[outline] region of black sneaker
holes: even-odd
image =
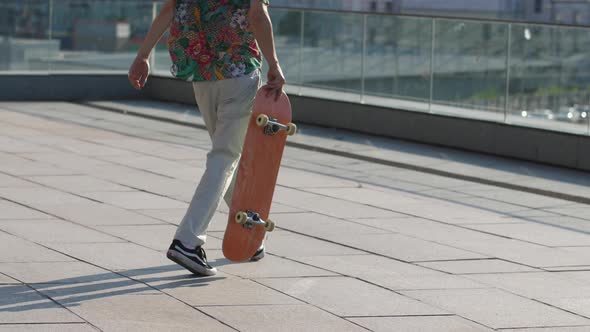
[[[263,246],[259,248],[251,258],[250,261],[255,262],[261,260],[265,255],[265,251],[264,246]]]
[[[182,245],[182,243],[178,240],[173,240],[172,244],[171,244],[167,253],[168,258],[178,264],[195,274],[207,276],[212,276],[216,274],[217,270],[208,264],[205,250],[200,246],[194,249],[190,249]]]

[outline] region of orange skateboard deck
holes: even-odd
[[[265,237],[265,232],[274,230],[274,222],[268,219],[270,208],[287,135],[295,134],[296,126],[291,123],[292,116],[289,99],[284,92],[276,102],[274,95],[266,97],[267,90],[262,86],[255,97],[252,115],[249,123],[237,172],[238,172],[231,203],[229,216],[222,247],[224,256],[231,261],[240,262],[249,260],[261,245]]]

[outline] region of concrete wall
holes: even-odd
[[[192,84],[169,78],[157,77],[152,77],[146,86],[146,93],[148,93],[151,98],[164,101],[178,102],[188,104],[196,104]]]
[[[139,92],[131,87],[125,75],[117,74],[113,75],[97,74],[61,74],[57,75],[39,74],[17,74],[0,74],[0,101],[4,100],[21,101],[56,100],[92,100],[115,99],[125,99],[148,98],[147,91]]]
[[[295,121],[340,128],[420,142],[515,158],[590,171],[590,137],[484,121],[392,109],[305,97],[291,96],[291,100]]]

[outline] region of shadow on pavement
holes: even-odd
[[[225,277],[209,277],[193,275],[185,272],[183,268],[176,265],[167,265],[167,266],[118,271],[85,276],[53,280],[41,283],[19,284],[0,286],[0,312],[18,312],[45,309],[56,308],[54,301],[64,306],[69,307],[77,306],[82,302],[90,300],[126,295],[143,293],[148,294],[180,287],[203,287],[214,281],[225,279]],[[181,274],[166,275],[177,272],[181,272]]]

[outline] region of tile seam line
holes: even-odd
[[[229,304],[225,305],[221,304],[214,304],[196,305],[192,305],[193,307],[198,308],[217,308],[238,307],[266,307],[277,306],[281,307],[298,306],[303,306],[307,305],[304,303],[282,304],[276,304],[272,303],[268,304],[259,304],[255,303],[253,304]]]
[[[96,228],[101,225],[88,225],[81,223],[69,218],[63,217],[41,209],[31,206],[22,203],[2,196],[0,198],[18,205],[23,206],[29,209],[35,210],[53,217],[60,221],[67,222],[67,223],[76,225],[88,230],[94,231],[107,236],[122,240],[123,241],[117,242],[87,242],[69,243],[70,244],[86,244],[91,243],[100,244],[125,243],[129,244],[130,243],[150,250],[159,251],[152,248],[148,246],[135,242],[129,240],[117,235],[111,234],[103,230]],[[63,243],[61,242],[40,242],[26,238],[8,231],[0,229],[0,233],[5,233],[26,241],[36,244],[57,252],[62,253],[59,251],[48,246],[51,244],[58,244]],[[77,260],[78,259],[70,255],[65,256],[72,257]],[[68,244],[68,242],[62,242]]]
[[[420,267],[450,275],[457,275],[446,271],[441,271],[429,266],[422,265],[421,263],[438,262],[474,261],[491,260],[499,260],[532,268],[540,270],[538,271],[532,271],[529,273],[548,272],[555,272],[553,271],[549,271],[542,267],[536,267],[503,258],[495,257],[470,258],[466,259],[452,259],[438,260],[416,261],[407,261],[402,259],[361,248],[327,239],[322,237],[300,232],[292,229],[277,226],[278,229],[295,234],[325,242],[360,251],[365,253],[360,255],[373,255]],[[319,267],[297,260],[298,257],[291,258],[285,256],[275,255],[275,256],[290,260],[317,268],[320,268],[333,273],[342,274],[337,272]],[[448,246],[448,245],[442,243],[434,242],[441,245]],[[477,251],[473,253],[480,254]],[[573,270],[577,272],[581,270]],[[427,240],[416,238],[422,240],[427,241]]]
[[[545,245],[522,239],[514,238],[505,235],[497,234],[482,230],[465,227],[460,224],[455,224],[427,217],[423,217],[409,213],[401,212],[378,206],[360,203],[352,201],[349,199],[338,198],[324,194],[321,194],[304,190],[296,187],[292,187],[284,185],[279,185],[282,187],[297,191],[340,200],[347,202],[354,203],[378,209],[391,212],[404,214],[408,216],[434,222],[452,227],[455,227],[463,230],[472,231],[508,240],[512,240],[547,248],[552,248],[552,247]],[[393,234],[398,234],[401,236],[417,239],[460,250],[487,256],[481,258],[491,258],[491,257],[473,250],[461,248],[455,245],[452,245],[437,241],[428,240],[412,234],[408,234],[397,232],[393,232],[389,230],[372,226],[369,227],[391,232]],[[316,211],[313,212],[313,213],[335,218],[356,224],[368,226],[348,219],[342,218]],[[564,228],[573,231],[580,231],[568,228]],[[384,235],[388,233],[376,234],[377,235]],[[579,233],[587,234],[587,232],[581,232]],[[277,226],[278,229],[284,229],[278,226]]]
[[[423,173],[432,174],[455,179],[498,187],[540,195],[590,205],[590,198],[543,189],[524,186],[472,176],[465,175],[439,170],[433,168],[414,165],[347,152],[301,143],[287,141],[286,145],[292,147],[310,151],[318,152],[335,155],[347,158],[369,162],[382,165],[411,170]],[[139,117],[185,126],[206,130],[204,125],[148,114],[132,111],[110,106],[98,105],[91,102],[72,102],[75,104],[125,115],[129,115]]]
[[[434,222],[470,231],[474,231],[480,233],[502,238],[509,240],[514,240],[548,248],[555,248],[561,246],[552,246],[520,238],[513,237],[476,228],[470,227],[465,224],[461,224],[453,223],[422,216],[411,214],[413,213],[399,211],[381,206],[354,201],[349,198],[338,197],[327,194],[306,190],[302,188],[285,185],[276,185],[281,187],[305,193],[329,198],[357,204],[377,209],[404,215],[408,218],[417,218]],[[532,219],[529,217],[521,217],[521,219],[538,224],[541,224],[546,226],[588,235],[590,232],[573,228],[540,221]],[[418,238],[414,235],[400,233],[399,231],[393,231],[379,227],[373,226],[369,226],[369,227],[411,237]],[[364,225],[353,220],[344,218],[337,218],[339,219],[358,224]],[[312,212],[335,218],[335,216],[315,211]],[[289,204],[281,202],[284,206]],[[436,241],[428,241],[443,244]],[[435,199],[440,200],[440,198],[432,197]],[[503,212],[500,214],[508,214]],[[453,203],[460,203],[450,201]],[[588,247],[587,245],[582,247]]]
[[[407,291],[436,290],[448,290],[448,288],[403,289],[398,289],[380,284],[376,282],[369,280],[364,276],[357,276],[347,273],[333,271],[310,263],[306,263],[296,257],[291,258],[284,256],[274,255],[274,256],[318,269],[323,269],[336,275],[330,276],[316,277],[312,276],[308,277],[296,277],[280,278],[285,279],[293,278],[297,279],[308,278],[351,278],[378,288],[383,289],[402,296],[410,297],[401,293]],[[477,289],[490,289],[494,287],[483,283],[481,284],[484,287],[469,287],[455,288],[464,290]],[[251,281],[260,281],[264,279],[277,279],[275,278],[255,278]],[[448,311],[440,307],[426,303],[430,305],[446,311]],[[412,299],[425,303],[425,302],[415,298]],[[454,275],[447,273],[440,271],[448,275]],[[477,283],[479,283],[471,279],[468,279]],[[429,268],[424,267],[425,269]]]
[[[515,217],[512,212],[497,211],[492,208],[488,208],[468,203],[463,203],[456,198],[444,198],[432,195],[427,192],[419,191],[414,191],[402,188],[392,187],[374,182],[370,182],[366,180],[355,179],[333,174],[326,173],[322,171],[317,171],[307,170],[304,168],[292,165],[282,165],[281,167],[314,173],[322,175],[350,181],[356,181],[361,183],[361,189],[363,184],[367,184],[383,188],[395,190],[406,193],[418,195],[451,203],[464,205],[468,207],[472,207],[506,215],[506,217]],[[483,196],[473,195],[469,195],[468,198],[485,199],[490,201],[508,204],[528,209],[528,206],[511,202],[504,201],[494,198]],[[531,209],[550,213],[557,217],[568,217],[584,221],[588,220],[578,217],[564,214],[560,212],[555,212],[547,210],[543,207],[538,208],[531,208]],[[299,187],[292,187],[304,191],[316,194],[320,194],[311,190],[315,188]],[[515,216],[530,221],[535,221],[528,219],[533,217],[522,216],[524,217]],[[458,225],[475,225],[472,223],[459,223]],[[415,217],[414,215],[407,215],[402,218]],[[476,225],[482,225],[487,223],[476,223]],[[406,181],[401,180],[398,182],[403,182],[412,183]],[[446,190],[443,188],[436,188],[440,190]],[[334,198],[343,199],[331,196],[326,196]],[[510,222],[510,224],[515,224],[515,222]],[[368,218],[359,218],[363,220]],[[500,223],[491,223],[495,225]],[[363,204],[366,205],[373,206],[369,204]],[[555,224],[550,225],[555,226]]]
[[[93,328],[98,331],[104,331],[88,320],[65,305],[59,302],[47,294],[39,290],[28,283],[24,282],[24,281],[14,277],[11,278],[20,282],[22,286],[26,287],[31,290],[39,296],[48,300],[57,306],[65,310],[71,314],[78,318],[83,322],[89,325]]]
[[[86,322],[22,322],[4,323],[0,322],[0,327],[3,326],[17,325],[19,326],[34,325],[36,326],[43,325],[92,325]]]
[[[544,302],[536,298],[530,298],[516,292],[500,287],[489,285],[491,286],[487,288],[467,289],[457,289],[460,290],[496,290],[526,300],[545,306],[549,308],[569,314],[576,317],[588,320],[590,318],[582,314],[577,313],[568,309],[559,307],[546,302]],[[412,298],[409,293],[422,292],[426,290],[408,290],[404,291],[400,290],[400,292],[405,296]],[[503,328],[495,328],[496,330],[509,329],[514,329],[514,327],[507,327]],[[589,326],[587,325],[567,325],[566,327]],[[439,290],[433,290],[436,291],[453,291],[453,289],[441,289]],[[565,326],[548,326],[551,327],[563,327]],[[516,327],[519,328],[532,328],[530,327]],[[536,328],[545,328],[543,327],[533,327]],[[430,305],[428,302],[424,302]]]
[[[320,306],[307,301],[304,299],[300,298],[278,289],[276,289],[268,285],[264,284],[260,282],[255,279],[248,279],[251,281],[263,287],[279,293],[300,302],[304,305],[308,305],[328,314],[343,320],[347,321],[352,324],[357,326],[367,331],[373,331],[368,328],[361,325],[355,322],[350,321],[344,317],[330,310],[320,307]]]
[[[423,263],[459,262],[472,261],[483,261],[498,260],[531,268],[536,269],[539,271],[517,272],[498,272],[501,273],[528,273],[551,272],[543,267],[537,267],[516,261],[512,261],[508,259],[494,256],[490,256],[478,258],[465,258],[451,259],[429,260],[405,260],[384,254],[342,243],[339,243],[325,238],[301,232],[291,229],[277,226],[278,229],[299,235],[334,244],[363,252],[367,255],[375,255],[390,259],[404,263],[410,264],[450,275],[469,275],[467,274],[460,274],[439,270],[434,267],[423,265]],[[410,235],[401,233],[390,233],[393,234],[397,234],[408,237],[460,250],[485,256],[485,254],[479,252],[458,247],[437,241],[433,241]],[[577,272],[581,270],[573,270]],[[484,273],[488,275],[492,273]]]
[[[410,317],[442,317],[455,316],[459,316],[457,315],[452,313],[448,313],[448,314],[420,314],[398,315],[378,315],[358,316],[354,315],[350,316],[342,316],[342,317],[347,319],[366,318],[389,318]]]
[[[398,315],[403,316],[457,316],[472,322],[478,325],[491,328],[467,317],[462,316],[456,313],[453,313],[437,305],[429,303],[417,298],[401,293],[404,291],[398,291],[382,285],[372,282],[368,280],[343,273],[333,272],[338,274],[338,276],[332,276],[338,278],[349,278],[393,293],[403,297],[423,304],[430,307],[438,309],[447,313],[419,315]],[[350,320],[352,318],[357,318],[353,316],[341,316],[326,309],[320,307],[305,300],[289,294],[283,291],[262,283],[261,279],[250,279],[251,281],[295,299],[313,306],[360,326],[359,324]],[[309,266],[319,268],[319,267],[293,259],[285,257],[282,258],[295,262]],[[363,326],[363,328],[369,329]]]
[[[551,307],[555,309],[564,311],[576,316],[584,318],[587,320],[590,320],[590,315],[587,315],[583,313],[576,312],[567,308],[563,308],[549,302],[550,301],[545,301],[540,298],[530,298],[530,300],[547,306]],[[524,297],[524,296],[510,291],[510,293],[512,293],[516,295]],[[498,288],[507,291],[509,291],[502,288]]]
[[[0,271],[0,277],[3,276],[7,277],[8,278],[18,282],[22,284],[22,282],[14,278],[13,278],[9,275],[5,273]],[[8,282],[4,283],[0,283],[0,284],[5,285],[10,285],[15,283],[10,283],[10,279]],[[6,263],[0,262],[0,264],[4,264]],[[1,321],[0,324],[2,324]]]
[[[550,328],[568,328],[585,327],[589,327],[590,325],[585,324],[587,325],[560,325],[556,326],[550,325],[544,326],[538,327],[540,326],[520,327],[508,327],[496,328],[496,331],[502,331],[511,330],[509,331],[516,330],[523,330],[523,331],[531,329],[540,329],[544,330]]]

